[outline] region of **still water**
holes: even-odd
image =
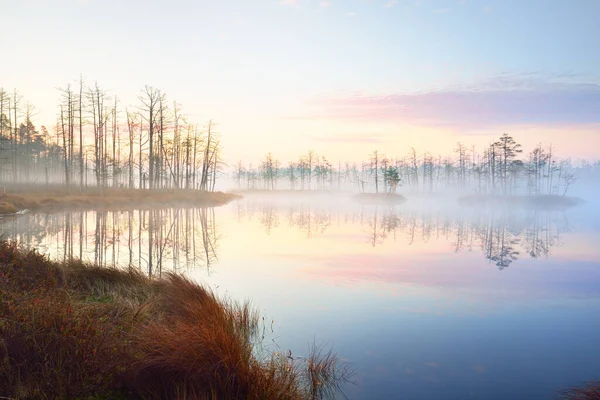
[[[138,268],[153,276],[172,270],[184,273],[226,295],[239,300],[250,299],[273,328],[267,340],[271,349],[290,349],[294,355],[304,355],[313,343],[330,346],[357,371],[356,385],[345,386],[345,394],[352,399],[553,399],[558,390],[600,377],[600,219],[589,204],[565,211],[459,209],[450,201],[443,206],[417,199],[398,206],[359,206],[342,197],[331,199],[249,198],[216,209],[179,209],[41,214],[35,213],[0,220],[0,229],[5,236],[18,239],[59,261],[72,256],[100,263]]]

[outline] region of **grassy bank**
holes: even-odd
[[[159,280],[151,280],[135,271],[109,269],[74,261],[64,264],[49,261],[37,252],[20,250],[16,243],[1,241],[0,246],[0,392],[4,398],[23,399],[37,398],[44,399],[66,398],[93,399],[315,399],[326,391],[337,389],[338,383],[348,377],[347,369],[339,368],[332,354],[319,354],[315,350],[302,362],[277,353],[260,352],[261,319],[248,305],[220,299],[209,290],[173,273]]]
[[[392,193],[360,193],[353,196],[353,200],[362,204],[385,205],[401,204],[405,202],[406,198],[400,194]]]
[[[584,202],[578,198],[565,196],[545,195],[519,196],[487,195],[471,195],[459,198],[457,203],[467,206],[491,206],[514,207],[524,208],[553,209],[563,209],[573,207]]]
[[[48,211],[77,210],[119,210],[135,208],[155,208],[168,206],[195,207],[207,206],[208,207],[223,205],[241,196],[235,194],[219,192],[207,192],[181,189],[149,190],[114,188],[106,188],[102,190],[94,188],[87,188],[82,191],[78,189],[67,190],[63,187],[50,187],[42,186],[38,188],[27,187],[7,188],[5,193],[0,193],[0,214],[12,214],[24,209]]]

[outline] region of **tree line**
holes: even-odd
[[[168,101],[166,94],[157,88],[146,86],[138,94],[138,104],[123,108],[117,96],[112,96],[97,83],[88,86],[81,78],[57,90],[58,103],[56,123],[49,130],[45,125],[38,128],[31,122],[36,112],[34,106],[24,100],[15,88],[11,93],[0,87],[0,184],[63,184],[70,188],[92,186],[100,188],[119,187],[150,189],[179,188],[212,191],[223,166],[219,136],[212,120],[202,126],[189,120],[176,101]]]
[[[237,163],[232,173],[236,187],[248,189],[273,190],[280,188],[295,190],[357,190],[361,192],[394,193],[401,187],[409,192],[434,193],[448,191],[456,191],[464,193],[492,194],[565,195],[580,175],[600,176],[600,162],[581,161],[577,166],[569,159],[556,158],[553,145],[544,146],[540,144],[527,154],[523,153],[522,146],[506,133],[479,152],[474,147],[470,148],[458,142],[452,154],[444,156],[426,152],[420,156],[413,147],[406,156],[391,158],[387,157],[377,150],[370,154],[368,160],[359,163],[341,162],[335,164],[311,150],[294,161],[284,165],[270,153],[257,165]]]

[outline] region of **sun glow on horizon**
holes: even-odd
[[[153,0],[140,9],[136,2],[60,1],[29,0],[4,6],[6,30],[23,33],[2,43],[12,61],[4,65],[0,85],[10,92],[15,87],[37,109],[32,122],[52,129],[59,113],[57,87],[64,87],[82,74],[88,86],[98,81],[111,97],[118,96],[121,121],[125,121],[125,110],[138,109],[140,88],[150,84],[167,94],[169,103],[177,101],[190,120],[202,125],[212,118],[220,131],[224,158],[229,165],[242,161],[258,163],[269,151],[284,163],[295,160],[309,148],[335,162],[358,162],[377,149],[392,157],[401,157],[413,147],[421,154],[452,155],[457,142],[482,148],[505,131],[528,149],[538,144],[553,144],[561,157],[597,159],[600,142],[600,75],[590,66],[600,64],[597,52],[584,51],[600,33],[593,17],[599,10],[596,2],[576,7],[561,4],[545,11],[553,18],[539,20],[536,6],[512,1],[485,5],[439,0],[423,3],[384,1],[317,2],[302,0],[255,3],[238,1],[216,3],[177,1],[170,3]],[[503,29],[508,17],[512,22],[512,30]],[[557,30],[555,20],[560,20],[563,28]]]

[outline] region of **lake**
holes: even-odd
[[[272,351],[290,351],[302,357],[314,343],[332,349],[357,372],[356,385],[345,385],[345,392],[350,399],[552,399],[558,390],[600,378],[600,217],[592,205],[583,205],[566,211],[514,210],[461,208],[451,200],[411,199],[400,206],[360,206],[343,196],[261,197],[252,195],[221,208],[145,210],[114,212],[32,213],[0,220],[0,231],[59,260],[74,257],[110,265],[138,268],[153,276],[172,270],[185,274],[236,300],[250,299],[266,320],[265,346]]]

